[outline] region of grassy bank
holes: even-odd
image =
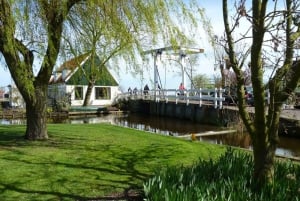
[[[46,141],[37,141],[33,142],[23,140],[25,126],[0,126],[0,194],[1,200],[82,200],[95,199],[115,193],[121,193],[129,189],[141,189],[143,182],[152,177],[157,170],[169,166],[190,165],[199,158],[204,159],[216,158],[225,151],[224,147],[198,142],[192,142],[171,137],[163,136],[149,133],[105,124],[57,125],[48,125],[50,139]]]

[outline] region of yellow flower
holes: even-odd
[[[191,140],[193,141],[197,140],[196,136],[193,132],[193,134],[191,134]]]

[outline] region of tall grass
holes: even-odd
[[[159,172],[151,179],[144,184],[145,200],[148,201],[192,201],[200,200],[211,201],[243,201],[247,200],[256,201],[272,200],[277,201],[287,200],[292,201],[296,201],[300,200],[300,167],[290,162],[276,162],[275,169],[275,180],[273,186],[261,190],[261,193],[253,193],[250,187],[253,183],[252,177],[253,161],[250,154],[235,151],[228,149],[225,154],[220,157],[217,161],[210,160],[208,161],[200,160],[191,167],[183,167],[177,168],[171,167],[164,171]]]

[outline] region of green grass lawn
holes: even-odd
[[[215,159],[225,152],[225,147],[175,138],[106,124],[80,124],[76,125],[64,124],[50,124],[48,127],[49,141],[24,141],[25,126],[0,126],[0,200],[86,200],[99,198],[114,193],[120,193],[130,189],[142,189],[143,182],[150,178],[156,171],[168,166],[192,165],[198,159]]]

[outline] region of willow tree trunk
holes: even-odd
[[[25,138],[31,140],[48,139],[47,128],[47,112],[46,114],[47,106],[47,84],[46,86],[42,86],[36,87],[35,92],[35,97],[30,98],[33,100],[27,100],[26,103],[27,129],[25,134]]]
[[[94,82],[92,82],[90,81],[88,85],[88,86],[85,97],[84,101],[83,106],[87,106],[90,105],[90,101],[93,87],[94,87]]]

